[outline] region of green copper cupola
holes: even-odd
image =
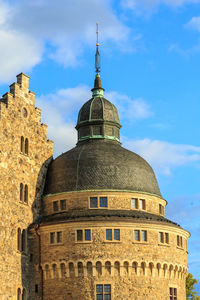
[[[104,90],[102,87],[101,79],[99,74],[100,70],[100,59],[98,37],[98,24],[97,27],[97,42],[96,47],[95,62],[96,74],[94,82],[94,88],[90,91],[92,91],[92,98],[83,105],[79,112],[76,128],[78,132],[78,143],[91,139],[107,139],[115,141],[120,143],[120,129],[121,127],[118,112],[115,106],[111,102],[104,98]]]

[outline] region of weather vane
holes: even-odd
[[[98,74],[100,71],[100,58],[99,49],[98,34],[99,34],[98,27],[98,23],[96,23],[96,31],[97,39],[96,48],[95,61],[95,65],[96,73]]]

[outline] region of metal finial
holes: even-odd
[[[98,35],[99,34],[98,27],[98,23],[96,23],[96,31],[97,37],[96,50],[95,59],[95,63],[96,73],[99,73],[100,71],[100,57],[99,50]]]

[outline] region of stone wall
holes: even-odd
[[[17,82],[10,85],[10,92],[3,95],[0,101],[0,182],[1,186],[0,191],[0,266],[0,280],[1,284],[0,295],[0,299],[4,300],[17,298],[17,288],[21,289],[26,288],[27,292],[29,288],[26,273],[28,270],[30,257],[27,247],[23,251],[18,250],[17,234],[19,229],[24,230],[27,238],[27,228],[39,214],[41,201],[40,200],[43,188],[47,167],[52,156],[53,150],[53,144],[51,140],[46,141],[47,130],[47,126],[41,123],[41,110],[35,107],[35,94],[29,91],[29,77],[22,73],[17,76]],[[26,197],[25,196],[25,186],[27,186]],[[20,188],[21,183],[22,189]]]

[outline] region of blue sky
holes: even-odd
[[[95,23],[99,21],[100,35],[101,75],[103,86],[106,90],[106,97],[118,107],[122,124],[121,139],[124,146],[142,155],[154,167],[163,197],[168,200],[167,216],[191,232],[192,236],[189,241],[189,270],[200,280],[200,189],[200,120],[199,116],[200,104],[200,0],[67,0],[17,0],[0,0],[0,91],[1,95],[8,91],[8,85],[15,81],[15,76],[22,71],[30,76],[30,89],[37,94],[36,104],[43,110],[43,121],[48,124],[48,137],[55,141],[54,150],[55,157],[74,146],[76,142],[76,133],[74,128],[79,108],[90,97],[94,79]]]

